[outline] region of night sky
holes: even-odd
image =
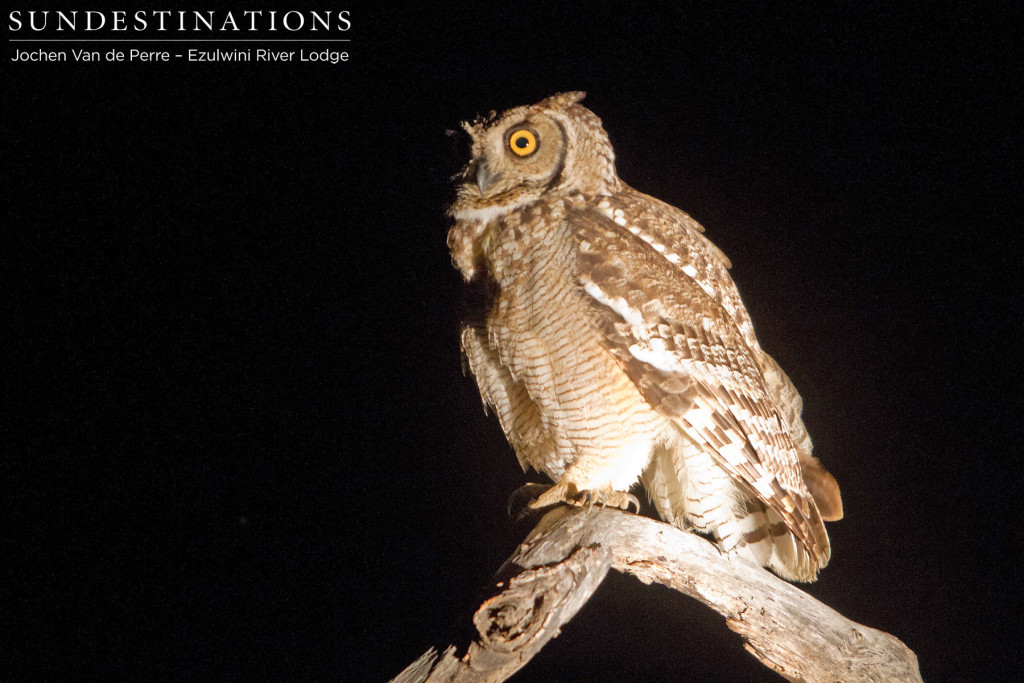
[[[1010,203],[1021,191],[1020,58],[1019,8],[990,4],[954,13],[873,2],[759,12],[707,3],[601,7],[337,5],[351,12],[347,64],[157,64],[11,63],[16,46],[8,41],[2,69],[4,374],[0,514],[0,680],[386,680],[431,646],[462,638],[491,576],[530,528],[507,517],[506,500],[527,478],[462,368],[457,334],[468,303],[445,246],[450,177],[466,159],[458,122],[567,90],[583,90],[611,136],[623,180],[692,214],[728,257],[762,344],[785,368],[802,394],[815,452],[840,482],[847,518],[830,526],[833,560],[807,591],[851,619],[896,635],[917,653],[925,681],[1018,680],[1020,652],[1021,478],[1021,224]],[[781,680],[749,656],[716,615],[685,596],[612,574],[587,606],[515,681]]]

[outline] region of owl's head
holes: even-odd
[[[553,194],[578,192],[588,194],[610,193],[619,183],[615,172],[613,150],[599,118],[579,103],[586,94],[582,92],[569,92],[552,96],[530,106],[519,107],[462,125],[472,139],[472,158],[457,178],[459,185],[451,213],[457,218],[490,218]]]

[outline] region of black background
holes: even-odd
[[[462,376],[457,338],[464,290],[446,251],[448,180],[462,162],[458,121],[579,88],[610,133],[624,180],[693,214],[727,255],[762,342],[800,388],[816,452],[841,483],[847,519],[830,525],[834,560],[808,591],[852,619],[895,634],[917,652],[925,680],[1016,680],[1020,644],[1018,583],[1024,522],[1019,511],[1021,226],[1008,201],[1020,193],[1019,82],[1019,10],[991,4],[956,13],[910,9],[900,3],[788,6],[768,12],[709,3],[571,8],[423,3],[418,8],[353,4],[348,64],[12,64],[10,42],[3,63],[5,359],[0,632],[0,680],[71,678],[217,680],[384,680],[428,648],[461,635],[487,579],[525,533],[505,516],[505,498],[525,480],[494,419],[484,415],[472,380]],[[775,680],[706,609],[672,592],[615,576],[516,680]]]

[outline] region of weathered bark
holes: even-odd
[[[498,572],[497,594],[482,605],[473,618],[480,637],[461,658],[452,646],[440,655],[432,648],[394,679],[396,683],[455,681],[503,681],[527,663],[589,599],[611,567],[649,583],[658,582],[699,600],[726,618],[728,626],[744,638],[746,649],[767,666],[793,681],[921,681],[916,655],[895,637],[853,622],[795,587],[756,565],[725,556],[709,541],[652,519],[607,508],[572,508],[561,506],[548,512]]]

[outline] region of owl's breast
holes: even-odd
[[[514,383],[524,389],[537,422],[528,444],[512,432],[509,437],[523,461],[555,478],[584,452],[612,454],[631,453],[630,466],[612,478],[625,487],[638,476],[665,426],[664,418],[653,411],[602,343],[594,327],[592,306],[577,278],[578,247],[564,220],[548,220],[559,213],[557,209],[551,212],[523,213],[527,220],[506,222],[487,259],[499,287],[487,320],[487,343]]]

